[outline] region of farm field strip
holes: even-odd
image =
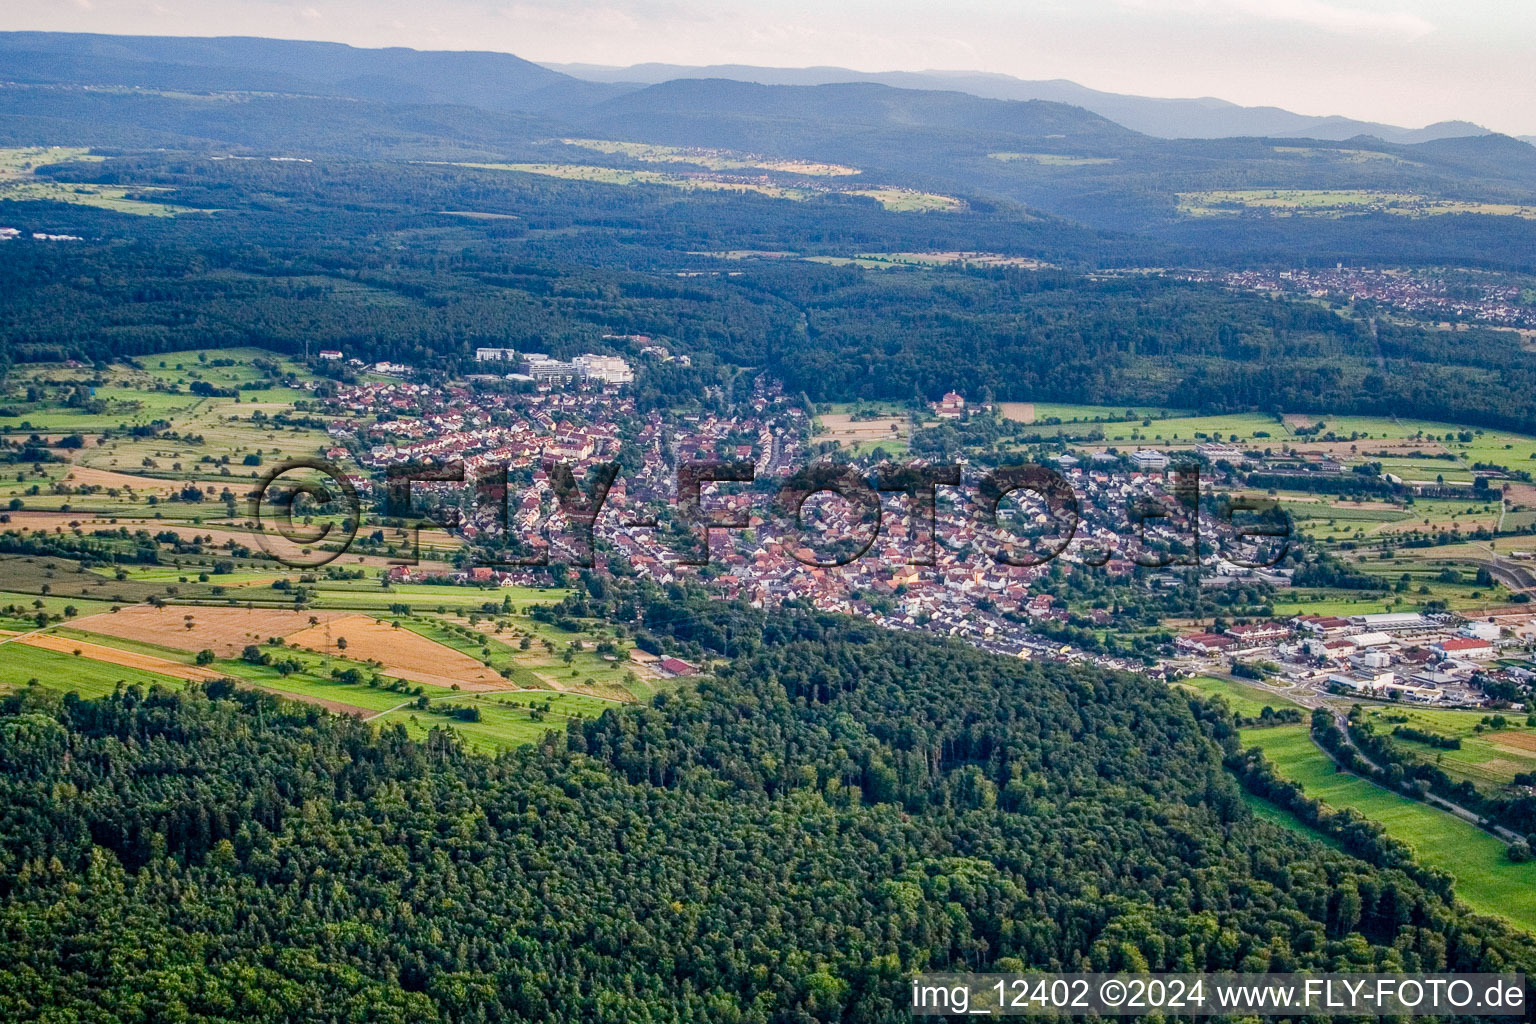
[[[99,661],[11,641],[0,647],[0,688],[12,689],[26,685],[34,678],[42,687],[62,693],[75,692],[86,698],[111,695],[119,683],[144,687],[156,685],[179,689],[185,685],[185,680],[141,669]]]
[[[964,208],[964,203],[956,197],[896,187],[865,187],[857,188],[775,184],[746,178],[738,179],[715,172],[691,174],[562,163],[485,163],[461,162],[454,165],[481,170],[520,172],[564,179],[616,186],[655,185],[685,190],[750,192],[776,199],[804,201],[823,194],[856,195],[873,199],[892,212],[953,212]]]
[[[174,605],[161,608],[138,606],[126,607],[115,613],[75,619],[74,628],[136,640],[144,640],[190,651],[211,649],[220,657],[237,657],[246,646],[264,644],[270,637],[284,637],[311,627],[311,617],[325,623],[341,614],[317,609],[306,612],[221,605]]]
[[[833,177],[859,175],[859,169],[850,166],[793,159],[778,159],[726,149],[677,147],[647,143],[581,138],[563,138],[558,141],[567,145],[651,163],[685,163],[720,171],[752,169],[799,175]]]
[[[141,670],[159,675],[194,681],[205,681],[221,678],[223,673],[162,658],[48,633],[38,633],[11,640],[10,644],[24,645]]]
[[[1373,212],[1415,217],[1467,213],[1528,218],[1536,218],[1536,206],[1478,202],[1432,197],[1415,193],[1372,190],[1308,189],[1230,189],[1179,193],[1178,212],[1191,217],[1230,215],[1246,210],[1261,210],[1282,216],[1336,216]]]

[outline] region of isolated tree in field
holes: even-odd
[[[348,643],[345,637],[337,637],[336,644],[337,649],[343,651],[347,649]]]

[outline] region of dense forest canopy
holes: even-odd
[[[1400,304],[1228,275],[1358,262],[1432,277],[1454,267],[1456,294],[1536,309],[1536,149],[1498,135],[1422,143],[1152,139],[1075,107],[863,84],[799,88],[696,81],[615,90],[506,56],[351,51],[267,40],[131,41],[0,34],[0,384],[9,392],[18,520],[72,458],[124,433],[197,448],[239,530],[233,475],[289,455],[408,436],[334,429],[333,382],[359,380],[364,362],[424,387],[358,407],[367,426],[396,425],[444,397],[469,430],[479,400],[500,430],[531,382],[477,379],[476,347],[628,356],[639,377],[624,395],[561,396],[628,406],[602,438],[634,457],[644,416],[751,407],[818,414],[818,404],[874,398],[909,409],[942,396],[1165,409],[1417,417],[1536,434],[1536,349],[1517,331],[1416,319]],[[536,622],[616,678],[629,664],[619,642],[700,662],[620,693],[645,700],[572,715],[566,728],[494,757],[472,752],[439,723],[482,708],[367,696],[406,724],[384,727],[209,678],[243,668],[299,673],[308,654],[251,633],[240,661],[198,650],[186,692],[124,686],[95,701],[32,684],[0,697],[0,1019],[7,1021],[896,1022],[916,971],[1536,971],[1531,938],[1458,905],[1451,881],[1358,813],[1327,809],[1241,744],[1232,710],[1108,666],[1138,664],[1172,640],[1170,619],[1275,613],[1271,582],[1166,594],[1053,570],[1037,586],[1059,608],[1094,606],[1026,627],[1081,652],[1135,656],[1097,666],[1025,660],[787,604],[776,609],[554,567],[562,601],[507,577]],[[269,580],[240,533],[202,573],[180,561],[205,544],[146,522],[144,531],[11,532],[4,550],[42,575],[22,628],[49,629],[56,566],[113,568],[126,593],[159,607],[266,590],[300,616],[313,578]],[[31,406],[111,409],[109,363],[133,363],[144,387],[210,406],[208,438],[171,419],[44,437]],[[511,615],[512,591],[416,622],[479,675],[496,667],[480,614]],[[990,413],[891,438],[944,461],[1006,439]],[[309,372],[324,386],[249,414],[253,451],[216,438],[233,405]],[[1296,584],[1364,590],[1376,579],[1333,559],[1310,558]],[[776,425],[768,416],[695,442],[738,457]],[[382,521],[346,600],[390,580]],[[1242,190],[1320,190],[1309,209],[1246,204]],[[492,686],[537,678],[545,717],[552,685],[507,651]],[[389,594],[394,626],[448,587]],[[203,377],[237,346],[253,376]],[[1337,492],[1401,486],[1352,472]],[[367,662],[331,674],[360,693]],[[603,624],[594,654],[575,639],[585,622]]]
[[[380,1020],[900,1020],[905,975],[919,969],[1530,970],[1529,942],[1451,906],[1444,877],[1418,869],[1381,869],[1251,817],[1221,762],[1238,751],[1229,723],[1145,678],[1000,658],[958,644],[798,614],[768,621],[762,645],[698,691],[611,713],[496,760],[464,753],[439,733],[425,743],[220,683],[187,695],[131,690],[93,703],[26,693],[6,700],[0,720],[0,1011],[8,1019]]]

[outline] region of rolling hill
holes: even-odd
[[[1057,100],[978,97],[975,76],[926,73],[829,84],[771,84],[684,76],[649,85],[586,81],[506,54],[360,49],[337,44],[242,38],[192,39],[4,32],[0,38],[0,139],[8,146],[68,145],[123,150],[163,149],[240,155],[537,165],[554,178],[648,180],[665,170],[673,186],[805,190],[797,161],[855,167],[865,197],[913,191],[939,195],[950,209],[1039,211],[1097,229],[1155,235],[1160,241],[1271,259],[1367,260],[1383,252],[1418,260],[1478,258],[1525,263],[1536,236],[1536,147],[1455,123],[1400,136],[1452,133],[1425,141],[1383,142],[1372,125],[1277,112],[1267,121],[1228,124],[1264,127],[1269,137],[1163,138],[1169,123],[1146,123],[1154,132],[1133,131],[1106,114]],[[1342,140],[1291,137],[1306,124],[1324,134],[1369,129]],[[982,75],[993,92],[1028,92],[1017,80]],[[840,75],[842,69],[803,69],[782,75],[797,81]],[[1071,83],[1049,83],[1056,98],[1093,99]],[[1188,101],[1237,116],[1219,101]],[[754,69],[724,68],[721,74],[746,75]]]
[[[30,32],[0,33],[0,76],[19,83],[109,85],[155,90],[254,91],[351,98],[391,104],[452,104],[499,112],[539,109],[568,98],[578,104],[612,94],[610,88],[580,81],[509,54],[488,52],[420,51],[406,48],[366,49],[335,43],[240,37],[197,38]]]
[[[828,145],[868,152],[871,142],[921,137],[930,140],[964,139],[969,149],[1022,141],[1072,140],[1074,144],[1119,149],[1136,146],[1138,135],[1104,118],[1072,106],[1039,101],[1021,102],[981,99],[964,93],[908,90],[867,83],[817,86],[767,86],[716,79],[678,79],[623,95],[572,115],[575,122],[587,129],[681,144],[743,148],[773,152],[785,146]],[[883,164],[889,153],[883,149],[876,157]]]
[[[1233,137],[1305,138],[1339,142],[1364,135],[1400,145],[1488,134],[1488,129],[1465,121],[1450,121],[1413,129],[1340,117],[1299,114],[1276,107],[1245,107],[1216,98],[1168,99],[1103,92],[1065,80],[1028,81],[1007,75],[968,71],[860,72],[838,67],[772,68],[737,65],[696,66],[652,64],[617,67],[583,64],[539,64],[505,53],[474,51],[428,51],[405,48],[366,49],[335,43],[240,37],[205,38],[34,32],[0,32],[0,74],[8,81],[29,84],[82,84],[193,92],[253,91],[353,98],[385,103],[465,105],[496,112],[522,111],[562,115],[670,81],[706,79],[779,86],[878,85],[918,92],[964,93],[981,99],[1048,102],[1079,107],[1139,133],[1162,138],[1211,139]]]
[[[1216,98],[1160,98],[1105,92],[1060,79],[1031,81],[1001,74],[967,71],[863,72],[837,67],[775,68],[741,65],[691,66],[649,63],[622,67],[585,64],[547,64],[543,66],[583,79],[620,86],[654,84],[682,78],[726,79],[769,85],[821,85],[858,82],[882,84],[904,89],[958,91],[985,98],[1012,100],[1041,100],[1078,106],[1142,133],[1163,138],[1273,137],[1344,141],[1363,134],[1400,145],[1440,139],[1488,134],[1488,129],[1466,121],[1449,121],[1414,129],[1335,116],[1302,115],[1274,106],[1247,107]]]

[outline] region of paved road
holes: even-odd
[[[1496,580],[1515,592],[1529,592],[1536,593],[1536,562],[1517,560],[1500,554],[1490,545],[1483,544],[1478,546],[1480,550],[1488,552],[1486,558],[1480,556],[1467,559],[1471,563],[1487,568],[1489,572]]]
[[[1490,561],[1482,563],[1494,578],[1516,592],[1525,592],[1536,591],[1536,571],[1530,562],[1521,562],[1496,556]]]

